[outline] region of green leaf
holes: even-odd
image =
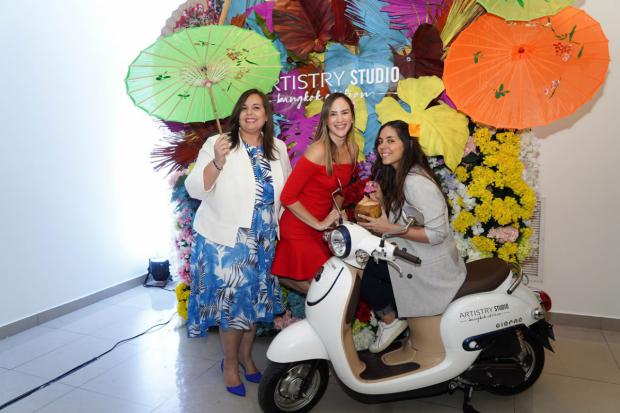
[[[585,46],[582,46],[580,49],[580,50],[577,57],[579,58],[577,59],[581,59],[584,49]]]
[[[502,83],[496,91],[495,89],[495,98],[498,99],[499,99],[506,96],[506,94],[510,93],[510,91],[504,89],[504,84]]]
[[[576,29],[576,24],[572,29],[570,33],[569,34],[568,38],[569,42],[572,42],[572,39],[575,33]]]
[[[525,5],[524,0],[517,0],[518,4],[523,8],[525,8]]]
[[[474,54],[474,62],[476,65],[479,61],[479,59],[481,55],[481,51],[479,51]]]

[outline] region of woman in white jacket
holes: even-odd
[[[208,327],[217,325],[224,355],[221,365],[227,390],[235,395],[245,396],[245,388],[239,376],[239,366],[243,367],[246,380],[259,383],[261,376],[252,359],[252,347],[256,331],[255,321],[271,322],[276,314],[282,312],[281,291],[277,279],[270,274],[278,223],[280,193],[291,168],[285,144],[273,136],[272,108],[265,95],[254,88],[243,93],[232,110],[230,136],[223,135],[208,139],[201,149],[194,167],[186,179],[185,186],[191,196],[202,201],[196,213],[194,228],[197,233],[191,259],[192,286],[188,307],[187,329],[189,337],[206,336]]]

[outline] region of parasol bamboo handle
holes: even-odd
[[[228,12],[230,6],[231,0],[225,0],[223,5],[222,10],[218,23],[218,25],[223,25],[226,19]]]
[[[211,86],[207,86],[207,88],[210,99],[212,105],[215,118],[219,133],[221,135],[223,134],[222,129],[220,122],[219,117],[213,96]]]

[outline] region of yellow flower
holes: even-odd
[[[181,317],[185,320],[187,320],[188,314],[188,301],[184,300],[185,301],[179,301],[177,304],[177,311],[180,317]]]
[[[531,250],[531,246],[530,242],[526,239],[523,239],[519,242],[516,256],[517,262],[523,262],[530,254]]]
[[[504,226],[509,224],[513,221],[513,217],[519,216],[518,205],[513,197],[507,197],[504,199],[496,198],[492,200],[493,217],[498,223],[500,225]]]
[[[492,215],[492,212],[491,203],[487,202],[483,202],[475,207],[475,211],[474,209],[476,219],[481,223],[485,223],[488,222]]]
[[[473,182],[474,180],[478,185],[486,187],[492,183],[495,179],[495,173],[489,168],[482,166],[477,166],[473,168],[471,173]]]
[[[472,245],[478,250],[482,252],[491,252],[496,251],[496,244],[494,240],[483,236],[476,236],[471,239]]]
[[[497,251],[498,257],[508,262],[516,262],[516,255],[518,248],[517,244],[510,242],[505,242]]]
[[[533,190],[528,188],[521,196],[520,202],[523,207],[523,211],[522,218],[526,220],[531,218],[533,214],[536,204],[536,196]]]
[[[188,284],[184,283],[180,283],[176,286],[175,291],[175,293],[178,301],[185,299],[187,299],[183,297],[189,297],[190,287]]]
[[[469,175],[466,168],[462,166],[458,166],[455,170],[455,174],[457,178],[460,182],[465,182],[467,179]]]
[[[385,97],[375,108],[379,121],[383,123],[393,120],[402,120],[410,124],[420,124],[420,143],[426,155],[431,156],[442,155],[448,167],[454,171],[462,159],[465,146],[469,138],[468,120],[466,116],[444,104],[428,107],[432,100],[439,96],[444,89],[443,81],[435,76],[425,76],[418,78],[408,78],[398,82],[397,93],[400,99],[410,106],[412,112],[407,112],[393,97]]]
[[[475,217],[471,212],[463,210],[459,214],[454,220],[452,224],[455,230],[462,233],[466,232],[468,228],[475,224]]]
[[[477,127],[474,133],[474,141],[477,146],[481,146],[479,145],[490,141],[492,136],[492,135],[491,131],[487,128],[481,127]]]

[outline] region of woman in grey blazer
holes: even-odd
[[[376,192],[371,195],[383,205],[383,215],[377,219],[361,216],[369,222],[359,224],[374,232],[380,234],[397,231],[405,225],[405,214],[416,216],[418,224],[393,240],[399,247],[419,257],[423,263],[416,265],[399,260],[402,273],[384,263],[377,264],[372,259],[364,270],[361,293],[380,319],[376,341],[368,349],[373,352],[382,352],[407,326],[406,321],[397,318],[428,316],[441,314],[449,304],[464,281],[466,273],[465,265],[458,253],[450,227],[447,201],[416,137],[410,136],[408,124],[402,121],[391,121],[382,126],[375,144],[375,150],[379,156],[373,168],[374,176],[378,176],[376,184]]]

